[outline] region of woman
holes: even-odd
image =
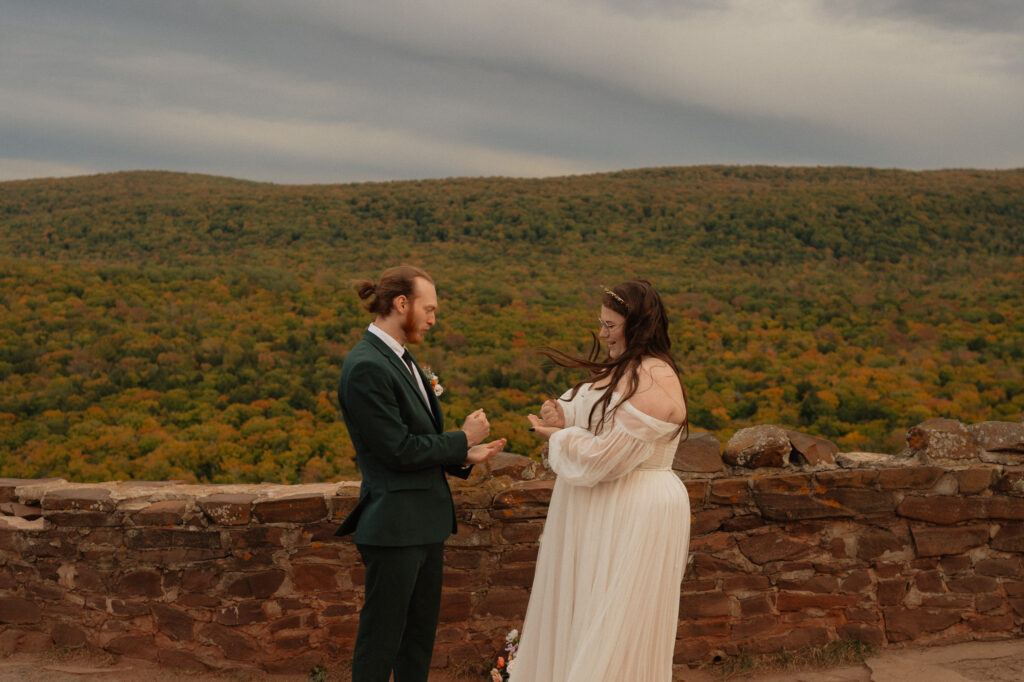
[[[600,345],[596,337],[589,358],[574,358],[551,348],[541,352],[561,366],[586,369],[591,375],[555,401],[545,401],[538,415],[527,416],[535,432],[549,439],[549,461],[557,476],[539,552],[531,596],[511,680],[515,682],[670,682],[680,593],[689,539],[690,511],[686,489],[670,468],[687,418],[686,399],[671,352],[665,308],[649,281],[632,279],[604,292],[600,315],[600,338],[607,345],[607,358],[599,360]]]

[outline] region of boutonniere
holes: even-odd
[[[443,386],[441,385],[437,376],[429,367],[422,367],[423,371],[430,383],[431,388],[435,396],[439,397],[443,394],[444,390]]]

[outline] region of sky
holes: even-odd
[[[0,180],[90,174],[127,170],[173,170],[290,184],[488,176],[547,177],[646,167],[706,164],[834,165],[916,169],[1024,167],[1024,1],[1014,0],[276,0],[0,0]]]

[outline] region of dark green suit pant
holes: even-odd
[[[388,682],[390,674],[394,670],[394,682],[427,682],[440,607],[443,566],[443,543],[401,547],[390,547],[357,544],[366,569],[364,606],[361,612],[353,662],[353,682]]]

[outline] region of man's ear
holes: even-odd
[[[393,305],[395,310],[401,314],[405,314],[409,303],[407,295],[398,295],[393,301]]]

